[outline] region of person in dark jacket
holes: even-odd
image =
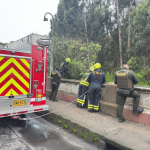
[[[133,113],[136,114],[141,113],[145,110],[142,108],[140,108],[138,107],[140,98],[140,94],[136,91],[134,91],[134,84],[138,83],[139,81],[138,79],[132,70],[129,70],[129,66],[128,64],[124,64],[122,69],[116,72],[115,77],[115,79],[114,83],[117,84],[117,89],[116,93],[117,91],[118,103],[118,114],[119,122],[121,123],[125,121],[124,117],[123,116],[123,108],[125,104],[126,100],[127,97],[131,97],[134,98],[133,107]]]
[[[67,70],[67,66],[71,61],[71,59],[70,58],[66,58],[65,62],[61,64],[61,72],[60,72],[63,79],[64,77],[65,79]]]
[[[84,75],[80,82],[79,87],[78,94],[78,98],[76,103],[77,107],[82,108],[85,106],[85,102],[88,92],[89,86],[89,82],[87,82],[87,79],[90,74],[92,71],[93,70],[88,70],[88,72],[84,74]]]
[[[94,66],[94,71],[90,73],[90,74],[87,80],[88,81],[90,85],[89,90],[90,100],[88,106],[88,111],[91,112],[98,112],[99,110],[99,101],[101,98],[101,89],[102,83],[103,85],[106,81],[106,80],[105,76],[103,72],[101,72],[101,64],[97,63]]]
[[[56,97],[58,90],[60,82],[61,74],[59,72],[59,67],[56,67],[54,71],[51,73],[52,81],[52,93],[51,91],[50,99],[48,99],[54,101],[52,102],[57,102],[58,100],[57,101]]]

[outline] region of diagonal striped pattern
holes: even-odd
[[[29,89],[30,73],[30,61],[29,59],[17,58],[1,57],[0,55],[0,96],[20,95],[25,95],[29,93]]]

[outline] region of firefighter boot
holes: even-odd
[[[133,108],[133,113],[136,114],[141,113],[145,110],[142,108]]]
[[[126,120],[123,118],[118,120],[120,124],[121,123],[125,121]]]
[[[53,99],[52,102],[57,102],[58,100],[57,99]]]
[[[88,111],[92,113],[93,112],[95,111],[92,109],[88,109]]]
[[[76,101],[76,106],[79,107],[79,103],[77,102]]]
[[[52,94],[49,99],[51,102],[52,98]]]
[[[79,108],[84,108],[84,104],[79,104]]]
[[[100,112],[99,108],[98,110],[93,110],[93,112]]]

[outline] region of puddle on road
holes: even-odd
[[[27,121],[23,121],[15,120],[10,119],[9,122],[18,132],[21,136],[22,139],[27,143],[36,149],[43,149],[52,150],[56,149],[63,150],[79,150],[77,149],[79,148],[75,147],[63,139],[58,135],[54,132],[49,130],[42,125],[42,123],[38,122],[39,121],[33,119],[33,120],[28,121],[28,125],[26,129],[25,130],[26,122]]]

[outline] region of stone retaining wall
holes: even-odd
[[[139,105],[145,109],[143,113],[141,114],[136,115],[132,113],[133,107],[133,99],[131,98],[127,98],[126,103],[124,109],[124,115],[125,119],[129,120],[150,126],[150,88],[136,86],[135,89],[135,90],[139,92],[141,97],[140,98],[140,103]],[[100,103],[100,112],[110,115],[114,117],[117,117],[117,96],[116,91],[117,87],[114,83],[110,82],[110,83],[105,84],[102,86],[102,90],[101,95],[102,95]],[[59,88],[57,96],[58,99],[70,102],[76,103],[77,96],[78,94],[79,80],[74,80],[62,79]],[[47,77],[47,94],[48,98],[50,96],[51,88],[51,78],[49,77]]]

